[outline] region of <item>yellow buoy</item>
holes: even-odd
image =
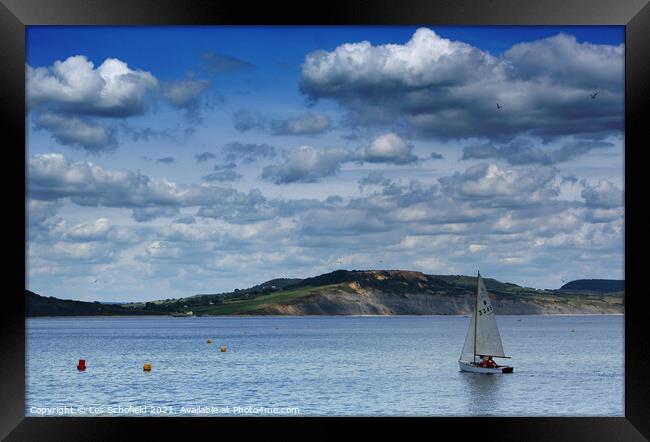
[[[220,348],[221,353],[222,352],[226,352],[227,351],[227,347],[224,345],[223,344]]]
[[[209,338],[207,341],[208,344],[211,344],[212,342],[211,338],[210,340]]]
[[[143,366],[143,371],[151,371],[152,367],[152,364],[148,363],[145,363]]]

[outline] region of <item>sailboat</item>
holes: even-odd
[[[482,359],[493,358],[510,358],[504,354],[503,347],[497,324],[494,310],[480,274],[478,271],[476,298],[476,304],[470,322],[462,352],[458,362],[461,371],[492,374],[513,373],[513,367],[501,365],[491,362],[490,367],[480,363]]]

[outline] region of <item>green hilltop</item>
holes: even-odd
[[[139,303],[129,303],[113,306],[102,304],[102,314],[147,314],[170,315],[190,312],[195,315],[390,315],[453,314],[468,314],[473,310],[476,290],[476,277],[460,275],[428,275],[420,272],[400,270],[340,270],[306,279],[274,279],[249,288],[226,293],[202,294],[176,299],[170,299]],[[487,278],[484,282],[490,295],[497,314],[623,313],[623,292],[610,293],[582,290],[543,290],[524,287]],[[66,303],[79,301],[61,301]],[[88,312],[80,314],[95,314]]]

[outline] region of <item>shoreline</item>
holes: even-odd
[[[404,317],[465,317],[469,314],[424,314],[422,315],[211,315],[182,317],[174,319],[203,318],[319,318],[362,317],[381,318]],[[73,315],[47,316],[26,316],[25,319],[44,318],[139,318],[174,318],[172,315]],[[498,315],[496,317],[527,316],[533,317],[538,316],[625,316],[625,313],[544,313],[542,314],[520,314]]]

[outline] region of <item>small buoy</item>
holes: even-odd
[[[575,330],[573,329],[571,329],[570,332],[575,332]]]
[[[208,344],[211,344],[212,342],[211,338],[210,340],[209,338],[207,341]]]
[[[86,369],[85,360],[86,359],[79,359],[78,366],[77,364],[77,369],[80,371],[84,371]]]
[[[221,353],[222,352],[226,352],[227,351],[227,347],[224,345],[223,344],[220,348]]]
[[[149,363],[145,363],[143,366],[143,371],[151,371],[152,367],[153,366]]]

